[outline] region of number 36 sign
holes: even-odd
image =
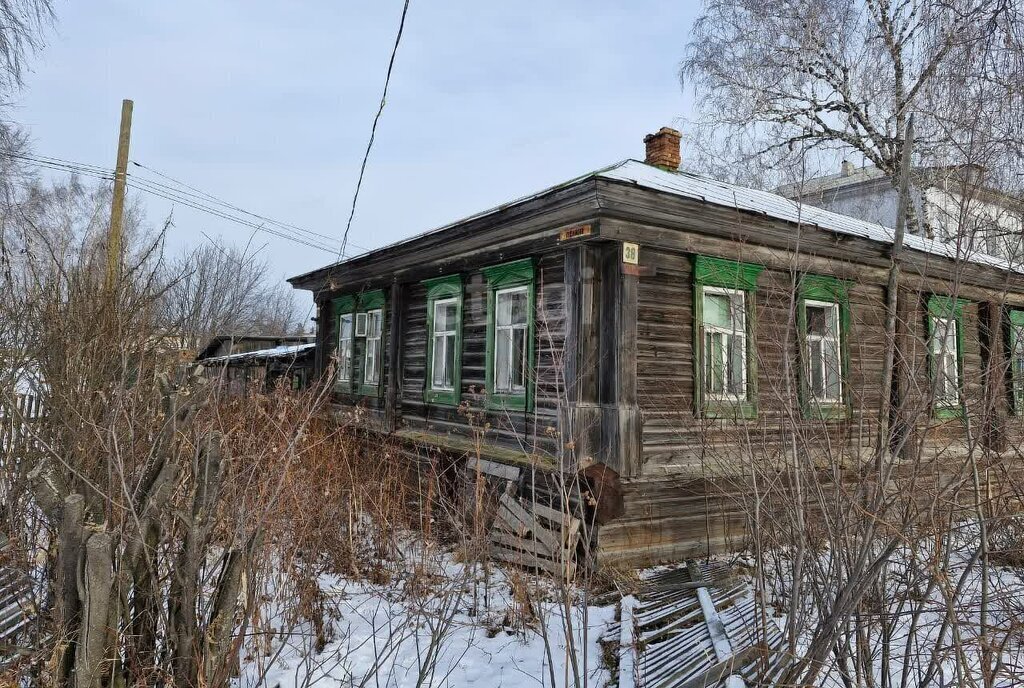
[[[622,262],[627,264],[638,265],[639,249],[638,244],[626,242],[622,243]]]

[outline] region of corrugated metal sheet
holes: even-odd
[[[19,656],[19,648],[27,645],[35,616],[35,610],[32,600],[32,584],[24,575],[13,569],[0,565],[0,669]],[[0,555],[8,544],[0,535]]]
[[[733,578],[727,566],[716,564],[699,567],[692,563],[686,567],[649,571],[631,603],[623,606],[622,622],[611,625],[602,638],[606,640],[629,638],[632,642],[620,641],[620,668],[619,685],[653,688],[690,688],[697,686],[731,687],[765,685],[778,667],[783,636],[773,621],[764,619],[749,583]]]
[[[794,201],[770,192],[751,189],[684,172],[672,172],[633,160],[627,160],[611,168],[595,173],[598,178],[635,184],[640,187],[684,197],[727,208],[737,209],[795,223],[812,226],[840,234],[859,237],[892,245],[894,229]],[[966,253],[954,243],[946,243],[907,233],[905,240],[905,247],[946,258],[965,260],[1024,274],[1024,266],[1014,266],[1003,259],[978,252]]]

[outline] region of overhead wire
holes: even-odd
[[[329,253],[337,254],[340,247],[330,236],[318,233],[247,210],[148,167],[135,163],[139,167],[167,179],[184,188],[176,188],[137,174],[128,173],[127,178],[128,185],[140,191],[234,223]],[[95,165],[49,156],[1,151],[0,155],[46,169],[74,174],[111,182],[115,176],[113,170]],[[237,217],[238,213],[248,217]]]
[[[334,236],[313,231],[296,225],[271,218],[242,208],[208,192],[204,191],[139,162],[135,160],[130,160],[131,164],[158,176],[177,186],[172,186],[148,179],[146,181],[153,186],[160,187],[187,195],[192,195],[180,189],[185,189],[194,193],[207,201],[231,210],[279,227],[285,230],[297,232],[315,239],[321,239],[331,242],[332,247],[336,245]],[[366,247],[353,243],[352,245],[362,250],[370,250]],[[134,176],[138,179],[137,175],[130,175],[129,179]]]
[[[343,257],[348,243],[348,237],[354,216],[369,157],[374,143],[378,124],[386,104],[387,95],[396,59],[397,53],[402,37],[409,7],[410,0],[405,0],[398,29],[392,49],[378,108],[372,123],[369,139],[363,157],[353,197],[348,219],[343,234],[338,258]]]

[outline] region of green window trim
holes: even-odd
[[[345,315],[352,315],[354,320],[354,313],[356,301],[354,295],[347,295],[337,298],[333,302],[335,315],[335,322],[337,330],[337,340],[335,344],[335,353],[340,356],[341,317]],[[352,353],[354,350],[354,337],[349,337],[352,344],[349,356],[349,380],[343,380],[338,379],[339,371],[335,372],[334,386],[336,390],[346,391],[350,393],[353,382],[354,374],[354,366],[352,362]]]
[[[340,321],[340,315],[353,314],[352,336],[352,356],[350,381],[335,381],[335,389],[344,393],[380,397],[383,389],[383,354],[387,336],[385,314],[385,294],[382,289],[356,294],[343,295],[334,300],[336,323]],[[355,320],[357,314],[371,311],[381,309],[381,327],[380,342],[377,353],[378,382],[368,384],[363,381],[366,370],[365,359],[365,336],[363,350],[359,357],[358,375],[356,375],[356,333]],[[340,338],[340,326],[337,334]]]
[[[756,316],[755,297],[758,277],[763,270],[763,266],[701,255],[694,257],[694,377],[695,413],[700,417],[711,419],[729,418],[736,419],[753,419],[757,417],[758,405],[757,383],[758,371],[756,348]],[[746,399],[738,401],[705,399],[703,374],[704,364],[703,307],[705,287],[715,287],[746,292],[744,296],[746,332]]]
[[[532,383],[535,361],[535,312],[536,306],[535,269],[533,259],[528,258],[485,268],[481,271],[488,284],[487,297],[487,315],[485,365],[486,408],[490,410],[503,411],[510,410],[532,412],[534,404],[534,387]],[[497,392],[494,388],[495,362],[495,337],[496,295],[498,291],[517,287],[527,287],[527,364],[525,388],[523,392]]]
[[[463,289],[461,276],[457,274],[425,280],[421,283],[427,287],[427,326],[426,371],[424,383],[424,403],[457,406],[461,398],[461,370],[463,315]],[[454,364],[452,390],[433,389],[433,358],[435,302],[448,299],[456,299],[456,326]]]
[[[764,267],[760,265],[742,263],[730,260],[699,255],[694,258],[694,280],[703,286],[710,286],[748,291],[756,291],[757,280]]]
[[[1018,328],[1024,330],[1024,310],[1010,309],[1008,313],[1009,328],[1007,333],[1009,366],[1010,397],[1014,414],[1018,416],[1024,416],[1024,371],[1018,370],[1014,360],[1014,355],[1019,334]]]
[[[852,412],[852,397],[849,385],[850,373],[850,358],[849,347],[850,317],[849,290],[852,283],[830,276],[806,273],[799,275],[797,317],[799,356],[798,373],[799,377],[798,394],[802,414],[805,419],[826,420],[849,418]],[[839,308],[840,368],[840,401],[832,402],[815,400],[809,392],[809,367],[807,345],[807,330],[806,307],[808,301],[823,303],[835,303]]]
[[[965,300],[942,295],[931,295],[927,303],[927,325],[928,345],[927,349],[929,365],[929,378],[933,385],[937,374],[936,360],[932,348],[932,340],[934,332],[934,318],[953,319],[956,325],[956,342],[957,392],[959,401],[956,405],[944,404],[939,404],[937,398],[933,403],[933,415],[936,419],[945,420],[963,417],[963,388],[964,376],[963,353],[963,309],[969,302]]]

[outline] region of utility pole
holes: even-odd
[[[133,100],[124,99],[122,103],[120,124],[109,228],[106,285],[109,292],[114,294],[119,274],[122,248],[124,205],[133,105]]]

